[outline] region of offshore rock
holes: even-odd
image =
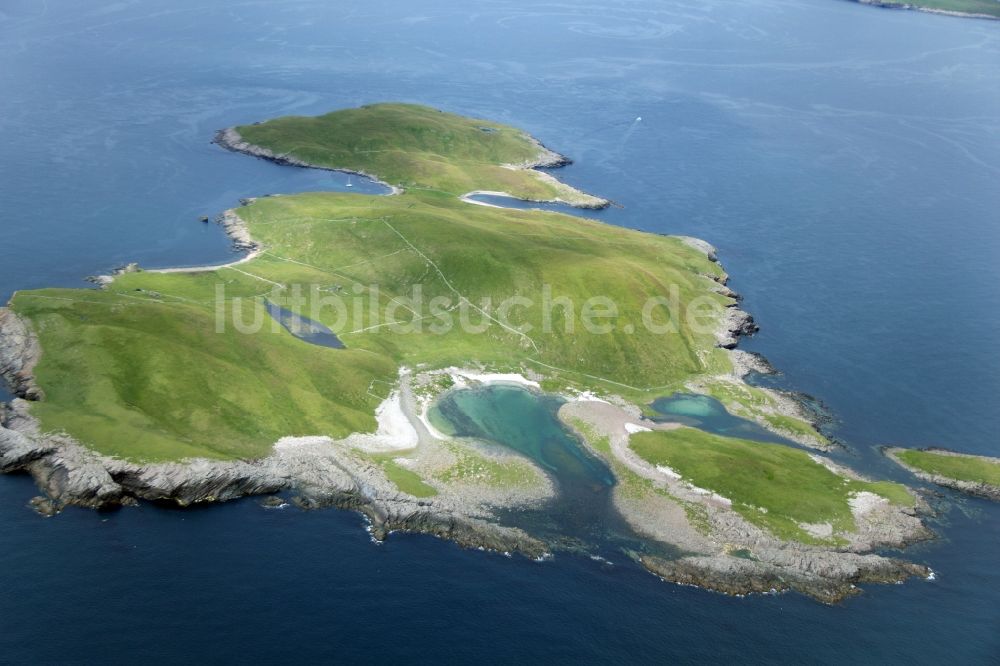
[[[867,583],[896,583],[911,577],[927,577],[931,571],[925,566],[872,554],[830,553],[825,557],[820,554],[814,554],[806,560],[792,556],[783,561],[764,562],[725,555],[684,557],[674,560],[651,557],[641,557],[641,564],[652,572],[671,582],[692,585],[732,595],[744,595],[752,593],[768,593],[795,590],[824,603],[832,604],[859,593],[857,585]]]

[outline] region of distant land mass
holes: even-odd
[[[853,0],[860,3],[882,8],[915,10],[954,16],[963,17],[993,19],[1000,19],[1000,0],[916,0],[912,2],[906,2],[898,0]]]

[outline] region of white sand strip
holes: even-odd
[[[474,381],[484,383],[498,383],[515,384],[540,389],[540,384],[536,381],[531,380],[518,373],[483,373],[470,370],[449,367],[447,371],[458,384],[460,380],[465,380],[460,383],[464,385],[470,381]]]

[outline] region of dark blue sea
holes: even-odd
[[[146,267],[202,264],[229,258],[228,241],[217,227],[199,222],[248,196],[347,187],[343,175],[285,168],[225,152],[208,143],[215,129],[287,114],[311,114],[378,101],[410,101],[518,125],[577,161],[559,176],[622,205],[597,215],[608,222],[650,231],[694,235],[711,241],[762,330],[742,347],[764,354],[782,373],[777,382],[823,402],[847,460],[869,474],[909,480],[878,455],[878,445],[937,446],[1000,455],[1000,23],[876,9],[840,0],[375,1],[285,0],[0,0],[0,299],[26,287],[83,286],[82,278],[134,260]],[[265,510],[252,500],[186,511],[144,506],[105,514],[73,509],[45,520],[26,506],[36,491],[27,476],[0,477],[0,662],[195,662],[224,661],[589,662],[1000,663],[1000,505],[943,494],[936,541],[907,552],[935,569],[937,580],[866,588],[864,594],[829,608],[795,594],[735,598],[660,582],[620,557],[612,565],[563,553],[545,563],[462,549],[434,538],[397,534],[377,546],[352,512]]]

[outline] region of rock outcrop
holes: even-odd
[[[684,244],[705,254],[708,259],[713,262],[718,262],[717,250],[713,245],[702,239],[689,236],[677,236]]]
[[[245,221],[232,208],[224,212],[216,218],[216,222],[221,226],[226,234],[232,241],[234,251],[243,251],[252,252],[259,249],[259,245],[252,237]]]
[[[6,381],[16,395],[32,400],[43,399],[44,393],[35,381],[33,370],[41,355],[41,349],[36,336],[31,329],[31,325],[8,308],[0,308],[0,378]]]
[[[85,280],[94,284],[103,289],[112,283],[119,276],[142,271],[137,262],[132,262],[125,265],[117,267],[109,274],[96,275],[88,276]]]
[[[740,337],[753,335],[759,328],[750,314],[738,308],[734,305],[725,309],[722,321],[716,336],[718,346],[727,349],[732,349],[736,347]]]
[[[724,310],[716,333],[717,345],[722,348],[733,349],[737,346],[740,337],[753,335],[759,328],[750,314],[742,310],[737,306],[741,296],[727,286],[729,276],[723,272],[718,275],[707,274],[704,276],[716,282],[715,292],[733,299],[732,303]],[[718,263],[717,249],[707,241],[689,236],[677,236],[677,238],[687,246],[705,255],[708,260],[714,263]]]
[[[653,557],[643,557],[640,562],[652,572],[669,581],[696,586],[733,595],[743,595],[753,593],[770,593],[795,590],[825,603],[834,603],[859,592],[857,585],[865,583],[896,583],[911,577],[927,577],[931,571],[925,566],[872,554],[836,553],[814,554],[806,558],[794,550],[763,561],[727,555],[691,556],[670,560]]]

